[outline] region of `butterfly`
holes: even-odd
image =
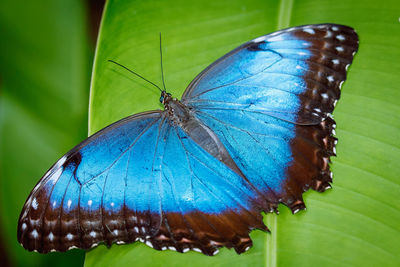
[[[234,248],[240,254],[253,246],[249,233],[254,229],[269,230],[262,220],[261,212],[277,212],[278,203],[286,204],[293,213],[306,208],[301,194],[310,188],[322,192],[331,187],[332,175],[329,165],[331,156],[336,154],[335,122],[331,114],[340,95],[340,89],[346,78],[346,72],[358,47],[358,36],[352,28],[334,23],[293,27],[259,37],[240,46],[216,61],[199,74],[189,85],[179,101],[163,90],[160,101],[166,108],[133,115],[114,123],[91,136],[75,147],[55,163],[33,189],[22,210],[18,225],[18,240],[26,250],[43,253],[68,250],[74,248],[89,249],[103,243],[109,246],[113,243],[122,244],[140,241],[157,250],[198,251],[208,255],[215,255],[220,247]]]

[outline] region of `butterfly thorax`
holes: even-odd
[[[175,98],[171,98],[173,97],[170,96],[166,97],[163,104],[164,104],[164,108],[167,115],[172,122],[182,127],[192,119],[193,119],[193,116],[190,111],[188,107],[183,104],[178,100]]]
[[[175,98],[173,98],[169,93],[163,93],[161,97],[165,108],[165,114],[174,128],[180,128],[195,142],[206,151],[225,164],[239,175],[244,176],[243,174],[234,162],[227,150],[218,137],[211,129],[196,117],[194,111]]]

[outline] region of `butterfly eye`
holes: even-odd
[[[163,103],[164,99],[164,96],[161,96],[159,100],[161,102],[159,103]]]

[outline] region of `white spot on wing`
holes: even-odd
[[[330,38],[332,36],[332,32],[331,31],[327,31],[324,37],[326,38]]]
[[[33,209],[36,210],[37,210],[38,206],[38,203],[36,198],[33,198],[32,204],[31,204]]]
[[[194,248],[191,250],[202,253],[202,251],[198,248]]]
[[[67,203],[68,210],[71,206],[72,202],[72,201],[70,198]]]
[[[333,82],[334,81],[334,77],[332,76],[328,76],[327,79],[329,82]]]
[[[111,207],[114,207],[115,203],[114,205],[114,202],[112,202],[110,203]]]
[[[340,46],[339,46],[335,48],[338,52],[343,52],[344,50],[344,48]]]
[[[332,63],[336,65],[339,64],[339,60],[338,59],[334,59],[333,58]]]
[[[215,250],[213,253],[213,256],[219,253],[219,250]]]
[[[92,200],[89,200],[88,202],[88,206],[91,206],[92,204]]]
[[[27,226],[26,223],[23,223],[21,227],[23,231],[24,230],[28,227]]]
[[[345,37],[342,35],[337,35],[336,38],[337,39],[341,41],[345,40]]]
[[[191,249],[187,248],[184,248],[183,251],[183,253],[185,253],[189,251]]]
[[[114,235],[118,235],[118,230],[116,228],[113,232]]]
[[[52,205],[54,209],[56,206],[56,200],[54,200]]]
[[[54,240],[54,236],[52,232],[50,232],[48,236],[49,240],[52,241]]]
[[[40,220],[40,218],[36,220],[32,219],[29,220],[29,221],[32,226],[38,225]]]
[[[172,246],[169,246],[168,249],[171,250],[176,251],[176,248]]]
[[[150,241],[146,241],[145,244],[150,247],[153,248],[153,246],[151,242]]]
[[[135,225],[134,230],[137,234],[139,232],[139,228],[136,226]]]
[[[333,31],[338,31],[340,29],[338,27],[334,26],[332,28]]]
[[[37,239],[39,235],[36,229],[34,229],[31,233],[31,234],[34,239]]]
[[[66,236],[66,237],[68,240],[72,240],[73,239],[73,235],[70,233],[69,232]]]
[[[328,184],[325,188],[325,190],[327,190],[333,188],[329,185]]]
[[[329,97],[327,93],[322,93],[321,95],[323,99],[328,99],[328,97]]]
[[[308,33],[311,34],[315,34],[315,31],[313,29],[309,28],[305,28],[304,30],[303,28],[303,31]]]
[[[91,237],[95,238],[97,234],[95,231],[91,231],[90,234]]]

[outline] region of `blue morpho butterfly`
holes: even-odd
[[[129,243],[139,240],[158,250],[172,249],[181,252],[196,250],[208,255],[215,255],[220,247],[234,248],[240,254],[253,246],[248,233],[254,229],[268,230],[262,220],[261,212],[277,211],[277,204],[284,203],[295,213],[305,207],[301,194],[310,188],[321,192],[329,188],[332,176],[329,167],[330,157],[334,155],[337,139],[333,137],[335,124],[331,114],[340,95],[340,89],[358,46],[358,36],[351,27],[332,24],[321,24],[295,27],[265,35],[246,43],[227,54],[205,69],[189,84],[180,101],[163,91],[160,99],[165,109],[136,114],[116,122],[94,134],[70,151],[54,164],[32,191],[23,208],[18,225],[18,240],[27,250],[40,252],[63,251],[73,248],[89,249],[103,242],[107,245]]]

